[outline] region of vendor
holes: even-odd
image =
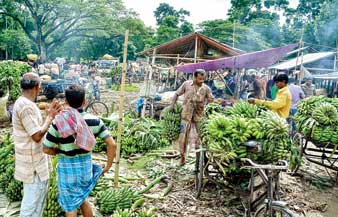
[[[248,102],[252,104],[263,105],[267,107],[278,114],[281,117],[286,119],[289,115],[291,107],[291,103],[292,99],[291,94],[287,85],[288,83],[288,76],[285,74],[278,74],[274,79],[275,85],[277,86],[278,90],[275,100],[271,101],[262,100],[256,99],[249,99]]]
[[[213,101],[213,96],[210,88],[204,83],[205,77],[205,71],[201,69],[197,69],[194,74],[194,80],[189,80],[184,82],[176,92],[174,96],[171,104],[170,109],[173,110],[173,107],[177,100],[179,96],[184,95],[183,108],[181,116],[181,123],[180,127],[181,131],[178,140],[181,158],[180,161],[180,165],[183,166],[185,162],[187,147],[188,143],[197,147],[199,146],[199,138],[197,132],[196,126],[200,121],[202,117],[204,112],[204,108],[205,104]]]

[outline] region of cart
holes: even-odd
[[[337,150],[338,144],[333,144],[329,142],[324,143],[320,143],[313,141],[310,137],[303,134],[297,131],[293,137],[293,142],[297,145],[301,157],[305,157],[308,161],[318,165],[323,166],[328,174],[332,180],[337,180],[338,176],[338,152]],[[337,172],[334,178],[329,170],[334,170],[332,171]],[[294,172],[296,173],[300,167],[297,165]]]

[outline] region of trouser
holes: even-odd
[[[37,174],[34,178],[34,183],[24,183],[23,185],[23,189],[24,193],[23,198],[21,205],[20,212],[20,217],[42,217],[44,207],[44,203],[46,198],[47,193],[48,181],[41,181]]]

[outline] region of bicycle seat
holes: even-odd
[[[261,152],[262,148],[262,146],[261,142],[254,140],[250,140],[244,143],[246,147],[250,148],[252,151],[257,152]]]

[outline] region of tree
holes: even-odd
[[[338,19],[338,15],[337,11],[338,5],[338,0],[334,0],[330,1],[327,1],[322,7],[320,11],[320,12],[316,18],[314,23],[315,35],[316,38],[320,44],[332,47],[336,47],[338,42],[338,25],[337,27]]]
[[[156,19],[157,25],[161,25],[165,19],[165,18],[169,16],[176,17],[178,18],[180,22],[184,22],[185,20],[185,16],[190,16],[190,12],[186,10],[181,8],[179,11],[175,10],[174,7],[173,7],[166,3],[160,3],[159,8],[158,6],[154,12],[154,15]]]
[[[246,26],[236,22],[235,27],[235,47],[247,51],[255,51],[269,48],[272,44],[267,43],[260,34],[256,32],[252,29]],[[220,41],[221,42],[229,45],[233,45],[233,35],[234,25],[232,21],[228,20],[213,20],[211,21],[204,21],[198,25],[200,30],[202,34]]]
[[[95,33],[105,30],[110,21],[118,19],[120,14],[116,14],[123,5],[122,0],[98,0],[94,1],[88,0],[3,0],[0,4],[0,13],[6,16],[13,18],[21,27],[30,40],[37,46],[42,61],[46,60],[49,52],[51,52],[57,47],[69,39],[75,37],[92,37],[91,32],[95,31]]]

